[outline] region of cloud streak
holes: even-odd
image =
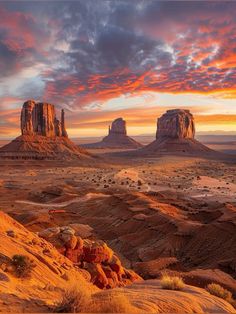
[[[118,99],[123,95],[129,97],[149,92],[181,94],[189,93],[207,95],[211,94],[223,98],[236,98],[236,31],[235,2],[223,1],[125,1],[81,0],[77,1],[44,2],[22,1],[1,2],[0,7],[0,111],[8,105],[6,99],[16,100],[16,106],[20,106],[21,99],[32,98],[54,103],[71,111],[94,108],[101,110],[106,102],[112,99]]]

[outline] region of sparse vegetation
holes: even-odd
[[[183,289],[185,285],[182,279],[182,278],[175,276],[172,277],[168,275],[163,275],[161,279],[161,286],[163,289],[172,290],[181,290]]]
[[[88,309],[91,302],[91,298],[90,294],[85,290],[87,289],[81,289],[76,287],[66,291],[64,293],[61,300],[56,304],[52,311],[54,313],[77,313],[88,312]]]
[[[65,292],[61,300],[52,310],[53,313],[114,313],[137,313],[137,309],[131,305],[128,299],[124,295],[113,293],[115,292],[100,293],[96,294],[92,297],[88,290],[76,287],[72,289]]]
[[[34,263],[28,256],[22,255],[14,255],[12,258],[11,263],[13,267],[16,277],[21,278],[29,278],[31,277],[31,273],[33,269],[36,265]]]
[[[212,283],[207,285],[206,290],[211,294],[218,297],[223,299],[228,302],[234,305],[235,307],[235,301],[233,300],[232,293],[218,284]]]
[[[126,296],[121,294],[115,294],[114,292],[108,293],[97,300],[94,300],[91,309],[92,313],[137,313],[137,309],[133,306],[132,305]]]

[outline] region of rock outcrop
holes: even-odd
[[[29,231],[17,222],[4,213],[0,212],[0,235],[1,239],[0,244],[0,307],[2,313],[52,313],[69,312],[65,308],[60,306],[65,297],[71,295],[67,292],[81,291],[81,302],[76,302],[80,305],[79,310],[84,313],[105,313],[114,311],[125,313],[161,313],[165,312],[180,313],[235,313],[234,308],[224,300],[211,295],[205,290],[186,285],[185,291],[172,291],[161,289],[159,280],[145,281],[138,281],[131,286],[120,289],[108,290],[100,290],[88,281],[92,279],[88,271],[75,266],[69,259],[59,253],[52,244],[39,237],[34,233]],[[29,278],[18,278],[12,265],[12,257],[17,254],[22,257],[26,257],[32,261],[34,266],[32,270]],[[93,264],[101,272],[100,264]],[[108,274],[111,272],[107,271],[106,276],[109,280]],[[132,303],[132,307],[128,304]]]
[[[37,103],[33,100],[28,100],[23,105],[21,112],[21,116],[20,120],[21,124],[21,136],[18,137],[10,143],[0,148],[0,158],[9,159],[34,159],[38,160],[47,159],[65,159],[75,159],[90,156],[87,152],[74,144],[68,137],[65,125],[65,115],[64,110],[61,110],[61,120],[57,119],[54,105],[47,103]]]
[[[164,138],[170,138],[179,139],[188,138],[193,139],[195,135],[195,127],[193,115],[191,114],[189,110],[173,109],[175,110],[169,110],[164,114],[157,120],[157,128],[156,137],[157,139]]]
[[[54,105],[46,103],[36,103],[32,100],[27,100],[23,105],[21,112],[21,131],[22,135],[38,135],[42,136],[51,137],[59,136],[68,137],[65,127],[65,119],[64,110],[61,111],[61,121],[56,118],[55,109]]]
[[[40,232],[39,231],[39,236],[43,238],[54,245],[62,255],[66,256],[70,260],[76,265],[89,273],[91,278],[91,282],[101,289],[107,289],[125,286],[138,280],[142,280],[141,277],[134,272],[123,267],[120,260],[116,254],[109,248],[105,242],[99,240],[93,241],[95,240],[83,239],[77,235],[75,229],[69,226],[65,226],[63,227],[49,228]]]
[[[80,145],[87,148],[107,148],[132,149],[136,149],[142,147],[142,145],[127,135],[126,122],[123,118],[117,118],[112,122],[111,127],[109,124],[108,135],[102,139],[102,141],[95,143]]]
[[[189,110],[177,109],[169,110],[164,114],[157,120],[157,125],[156,140],[144,147],[139,150],[138,155],[168,154],[193,155],[208,155],[215,152],[195,139],[195,129],[194,118]]]
[[[107,135],[118,134],[127,135],[126,122],[126,121],[122,119],[124,118],[118,118],[112,122],[111,127],[109,125],[109,134]]]

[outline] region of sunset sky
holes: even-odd
[[[20,108],[25,100],[31,99],[55,104],[58,109],[62,108],[66,109],[67,127],[70,136],[98,136],[105,135],[109,123],[118,116],[127,120],[129,134],[133,135],[154,133],[156,128],[156,119],[168,109],[181,107],[191,110],[195,117],[197,131],[236,131],[236,1],[153,1],[145,0],[107,1],[101,0],[55,1],[0,1],[0,138],[11,138],[19,135],[19,120]]]

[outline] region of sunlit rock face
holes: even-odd
[[[54,105],[46,103],[37,103],[32,100],[27,100],[23,105],[21,113],[21,131],[22,135],[39,135],[49,137],[53,137],[57,136],[61,137],[67,137],[67,133],[65,127],[65,121],[64,112],[62,109],[61,116],[61,121],[56,118],[55,109]]]
[[[157,120],[157,126],[156,139],[164,138],[181,139],[193,139],[195,136],[195,131],[194,118],[192,114],[191,114],[189,110],[177,109],[173,109],[175,110],[169,110],[164,114]]]
[[[112,122],[111,127],[109,127],[109,134],[120,134],[127,135],[126,125],[126,121],[122,118],[118,118]]]

